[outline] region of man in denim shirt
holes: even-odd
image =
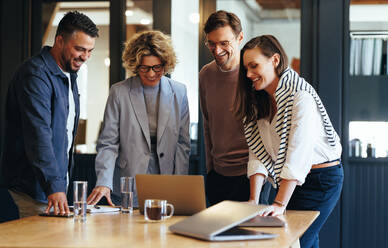
[[[72,148],[79,117],[79,96],[76,82],[77,72],[81,66],[90,56],[98,36],[98,30],[95,24],[84,14],[74,11],[66,14],[59,23],[53,47],[44,47],[40,53],[23,63],[16,72],[12,80],[8,91],[6,107],[6,118],[5,149],[3,155],[2,175],[9,190],[19,208],[20,216],[24,217],[37,214],[43,211],[49,212],[53,208],[55,214],[64,214],[69,212],[66,196],[68,170],[72,168]]]

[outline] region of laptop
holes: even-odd
[[[166,175],[144,174],[139,174],[135,176],[136,178],[136,183],[139,207],[141,214],[144,214],[144,203],[146,199],[165,199],[174,206],[174,215],[192,215],[206,208],[206,203],[204,181],[203,175]]]
[[[236,226],[241,223],[256,216],[269,207],[265,205],[254,205],[245,203],[230,201],[223,201],[196,214],[174,224],[169,227],[169,230],[174,233],[182,235],[210,241],[223,241],[246,240],[252,240],[269,239],[277,237],[277,234],[266,233],[250,229],[246,229]]]

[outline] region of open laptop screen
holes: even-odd
[[[163,199],[174,205],[174,215],[192,215],[206,208],[206,203],[204,183],[204,178],[200,175],[164,175],[144,174],[136,175],[136,183],[139,205],[139,209],[142,214],[144,213],[144,201],[147,199]]]

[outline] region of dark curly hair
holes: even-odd
[[[77,11],[71,11],[66,13],[59,23],[56,33],[56,36],[60,35],[66,38],[73,34],[76,31],[81,31],[94,38],[99,36],[98,33],[99,30],[92,20],[84,14]]]

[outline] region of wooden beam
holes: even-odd
[[[44,9],[42,12],[43,15],[42,20],[44,28],[44,34],[42,40],[42,44],[45,44],[46,41],[50,30],[51,27],[52,29],[52,25],[55,17],[59,9],[59,4],[57,3],[46,3],[42,5]]]
[[[388,0],[351,0],[350,3],[352,5],[373,5],[384,4],[388,4]]]
[[[301,5],[301,0],[256,0],[257,3],[264,9],[269,9],[273,10],[278,9],[300,9]]]
[[[171,9],[172,5],[171,0],[153,0],[152,5],[153,11],[152,9],[153,17],[153,29],[162,31],[162,32],[166,34],[171,35]]]

